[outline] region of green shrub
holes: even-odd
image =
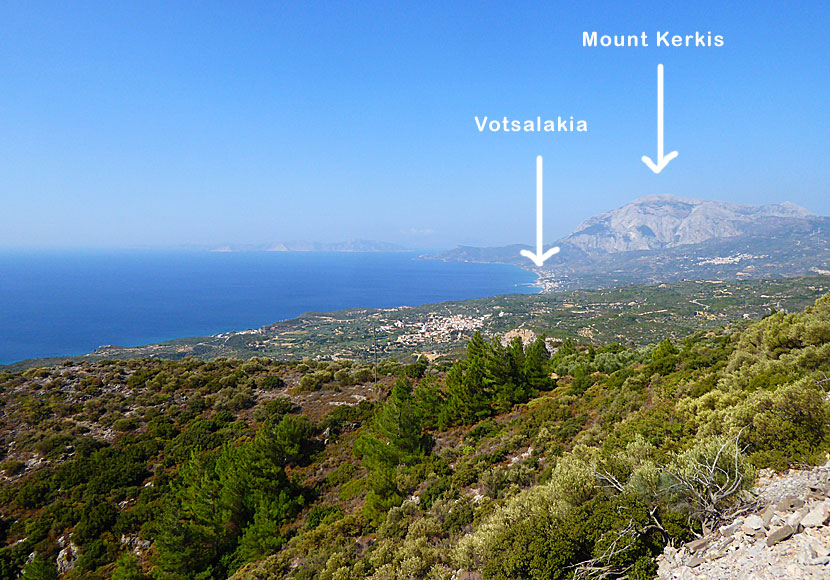
[[[353,372],[352,377],[356,384],[363,384],[371,382],[374,378],[374,372],[373,368],[367,367],[361,367]]]
[[[298,411],[299,407],[286,397],[278,397],[262,404],[255,410],[254,417],[258,420],[264,422],[269,420],[273,421],[277,421],[283,416]]]
[[[112,580],[150,580],[150,576],[146,575],[139,565],[138,558],[129,552],[122,555],[117,561],[115,570],[112,576]]]
[[[353,499],[365,491],[366,487],[366,481],[363,479],[355,479],[342,483],[339,495],[340,499],[344,501],[348,501]]]
[[[88,508],[82,516],[79,522],[75,527],[73,531],[73,540],[78,544],[83,546],[99,539],[104,532],[110,530],[115,523],[118,515],[116,508],[112,505],[103,497],[98,497],[91,500]]]
[[[305,527],[308,529],[314,529],[324,522],[339,518],[343,516],[343,510],[338,506],[322,506],[318,505],[311,508],[306,517]]]
[[[262,383],[262,388],[266,390],[274,390],[281,389],[285,387],[285,382],[280,376],[270,375],[263,378]]]
[[[335,372],[333,376],[334,380],[338,383],[339,386],[344,387],[349,386],[356,383],[352,375],[347,369],[342,369]]]
[[[117,431],[123,432],[132,431],[137,428],[137,422],[134,417],[124,417],[117,420],[113,423],[113,428]]]
[[[493,436],[498,433],[502,429],[500,425],[491,419],[487,419],[478,423],[464,436],[464,440],[469,442],[474,445],[484,438]]]
[[[57,580],[58,577],[55,563],[45,558],[40,555],[36,555],[32,561],[24,566],[20,578],[23,580]]]
[[[324,385],[334,380],[334,373],[328,370],[323,370],[321,371],[316,371],[310,374],[303,375],[299,383],[299,389],[306,391],[310,391],[319,390]]]
[[[345,484],[353,480],[359,469],[357,465],[350,463],[346,463],[341,465],[326,477],[326,482],[330,487],[334,487]]]
[[[25,462],[17,460],[6,460],[2,465],[2,470],[4,474],[8,477],[18,475],[24,471],[26,466]]]
[[[428,367],[428,360],[424,357],[420,357],[416,362],[405,366],[404,369],[404,375],[409,378],[414,379],[418,379],[423,378]]]
[[[784,469],[795,463],[819,463],[823,461],[830,442],[830,408],[823,390],[812,379],[804,378],[773,393],[761,393],[749,400],[736,411],[737,425],[743,427],[743,440],[747,442],[750,459],[756,466]]]

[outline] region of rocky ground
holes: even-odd
[[[755,490],[757,497],[754,509],[707,535],[678,549],[668,546],[658,560],[658,579],[665,580],[715,579],[719,580],[814,579],[830,579],[830,477],[830,460],[826,465],[808,470],[792,470],[783,474],[763,473]]]

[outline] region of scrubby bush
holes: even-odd
[[[334,379],[340,387],[344,387],[349,386],[355,383],[354,379],[352,375],[348,370],[344,369],[339,369],[334,374]]]
[[[21,473],[25,470],[25,462],[18,460],[7,460],[0,467],[5,475],[8,477],[12,477]]]
[[[214,396],[213,403],[213,408],[219,411],[238,411],[252,407],[255,403],[256,399],[252,391],[249,387],[233,387],[229,386],[222,389]]]
[[[36,554],[32,561],[25,565],[20,576],[21,580],[57,580],[58,576],[55,564],[51,561],[44,557]]]
[[[409,378],[414,379],[418,379],[423,378],[429,363],[425,357],[420,357],[417,361],[404,367],[404,375]]]
[[[328,370],[320,370],[312,373],[303,375],[299,383],[299,387],[301,390],[310,391],[319,390],[324,385],[334,380],[334,373]]]
[[[113,428],[117,431],[123,432],[132,431],[136,429],[138,425],[136,419],[133,417],[123,417],[116,420],[113,424]]]
[[[371,382],[374,378],[374,370],[370,367],[361,367],[352,372],[352,377],[356,384],[363,384]]]
[[[750,458],[756,466],[783,469],[794,463],[817,463],[822,461],[830,443],[830,407],[824,391],[811,378],[803,378],[774,392],[762,392],[751,397],[735,411],[735,423],[742,431]]]
[[[286,397],[279,397],[265,402],[257,408],[254,414],[255,418],[260,421],[274,420],[278,421],[284,415],[298,411],[299,407]]]
[[[269,375],[262,379],[262,388],[266,390],[275,390],[280,389],[285,387],[285,381],[281,377],[273,375]]]
[[[325,521],[329,521],[343,516],[343,510],[338,506],[313,506],[306,517],[305,527],[309,529],[313,529],[317,527]]]
[[[677,455],[666,470],[673,481],[670,487],[666,490],[671,496],[672,501],[679,510],[684,511],[711,528],[726,518],[730,508],[738,499],[740,492],[752,486],[756,475],[756,470],[742,453],[738,437],[732,438],[719,437],[701,440],[689,449]]]

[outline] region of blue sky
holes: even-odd
[[[663,193],[747,203],[793,202],[830,216],[828,145],[830,11],[820,2],[580,2],[541,2],[272,2],[231,7],[229,3],[5,3],[0,15],[0,247],[126,247],[241,244],[286,240],[334,241],[359,238],[393,241],[420,248],[534,242],[535,155],[545,158],[546,241],[568,233],[584,219],[644,195]],[[723,48],[582,48],[583,30],[612,34],[711,32],[725,37]],[[589,122],[585,134],[478,133],[474,116],[518,118],[570,116]],[[655,155],[656,64],[665,64],[665,150],[680,153],[660,176],[649,171],[639,158]]]

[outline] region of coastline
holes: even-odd
[[[470,265],[420,261],[414,252],[241,252],[237,253],[128,251],[124,252],[72,252],[0,253],[8,283],[0,291],[0,301],[15,306],[0,313],[0,360],[7,366],[34,359],[60,359],[92,353],[103,344],[117,344],[124,348],[135,348],[192,337],[206,337],[289,321],[310,312],[328,312],[351,308],[389,308],[538,291],[529,275],[504,265],[484,264]]]
[[[245,359],[258,356],[281,360],[300,360],[304,358],[367,360],[373,359],[376,345],[380,356],[406,360],[425,354],[435,357],[455,354],[477,330],[488,339],[519,328],[557,338],[570,337],[599,344],[611,343],[624,336],[632,344],[645,345],[666,337],[680,339],[715,323],[723,325],[742,324],[765,316],[771,309],[789,311],[802,309],[830,290],[830,278],[822,276],[770,280],[712,281],[684,281],[665,284],[625,285],[602,288],[560,291],[546,294],[516,293],[474,299],[382,308],[361,307],[310,313],[254,329],[190,337],[133,347],[100,347],[83,356],[30,359],[0,368],[11,371],[60,363],[68,358],[78,361],[147,358],[177,359],[194,357],[205,360],[221,357]],[[701,309],[700,305],[718,301],[718,311]]]

